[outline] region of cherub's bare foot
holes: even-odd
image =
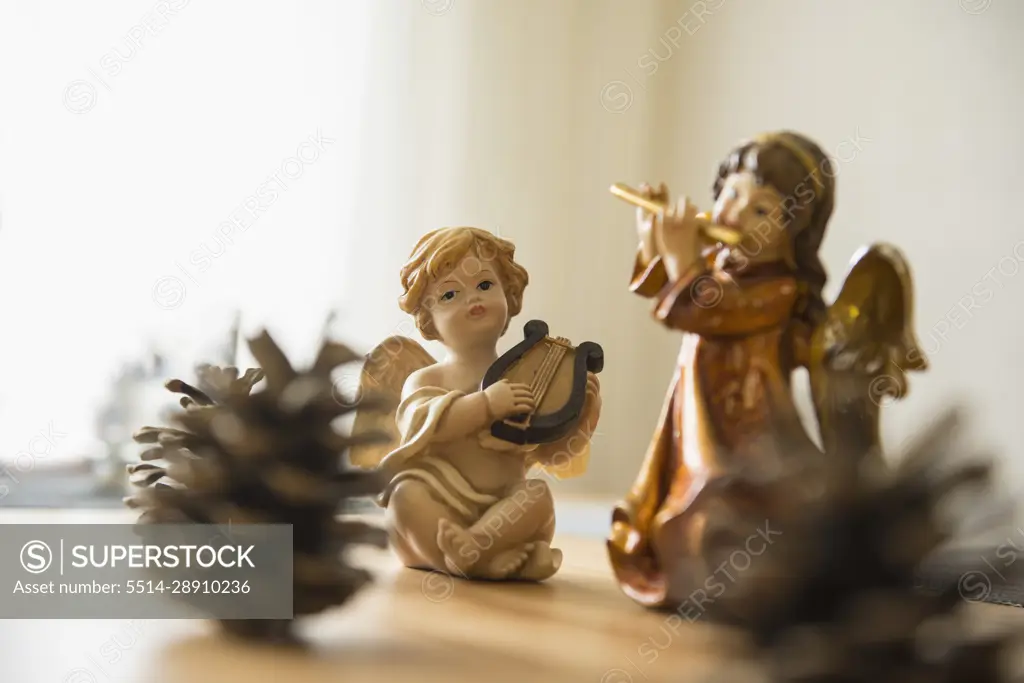
[[[542,581],[554,575],[560,567],[563,559],[563,555],[561,550],[550,547],[549,543],[540,541],[533,544],[533,550],[517,577],[528,580]]]
[[[485,573],[486,578],[495,579],[503,579],[511,577],[519,572],[525,564],[534,548],[534,544],[530,543],[500,552],[489,561]]]
[[[458,575],[465,575],[477,562],[480,558],[480,552],[474,547],[475,543],[470,533],[465,529],[447,519],[441,519],[438,523],[437,543],[445,558],[445,563],[449,572]]]

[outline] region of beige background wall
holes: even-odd
[[[897,243],[911,259],[917,280],[917,330],[935,369],[912,383],[912,395],[884,417],[889,444],[896,446],[944,405],[961,400],[974,414],[976,438],[1002,454],[1008,486],[1016,487],[1024,476],[1018,457],[1019,389],[1024,372],[1015,361],[1021,333],[1017,302],[1024,291],[1022,229],[1014,206],[1023,177],[1015,160],[1022,145],[1022,49],[1017,44],[1024,6],[1003,0],[985,2],[746,0],[623,3],[591,0],[433,3],[437,16],[393,3],[377,17],[373,63],[381,70],[370,90],[355,258],[344,267],[363,292],[349,309],[359,343],[369,345],[386,333],[413,331],[396,306],[399,266],[419,234],[441,225],[468,224],[488,228],[514,241],[532,279],[521,320],[544,317],[560,335],[598,341],[606,349],[605,408],[589,475],[564,488],[617,496],[627,488],[643,455],[678,347],[678,336],[650,322],[648,303],[626,291],[634,244],[631,211],[606,193],[612,181],[662,180],[707,207],[713,171],[726,151],[740,137],[787,126],[812,136],[839,161],[838,207],[823,249],[833,297],[853,253],[859,245],[882,239]]]
[[[838,208],[823,249],[833,295],[856,247],[883,238],[903,247],[917,276],[917,329],[935,369],[914,382],[908,400],[885,413],[886,435],[894,446],[951,400],[963,401],[975,415],[977,438],[1001,454],[1008,488],[1024,485],[1024,465],[1017,459],[1020,387],[1018,302],[1024,289],[1019,211],[1022,90],[1024,5],[1014,0],[349,0],[173,2],[174,12],[160,20],[134,0],[61,4],[58,22],[30,1],[0,4],[0,58],[13,65],[32,55],[31,67],[0,70],[0,316],[7,332],[0,360],[0,463],[11,462],[48,426],[66,435],[46,459],[79,457],[91,442],[95,415],[121,362],[156,345],[170,354],[176,375],[222,340],[235,309],[242,309],[247,333],[267,325],[297,362],[309,357],[328,309],[342,310],[335,331],[365,350],[388,334],[413,332],[397,305],[399,268],[419,235],[443,225],[474,224],[513,240],[532,277],[520,323],[537,316],[574,341],[595,340],[606,348],[605,406],[590,473],[565,489],[618,496],[628,487],[643,456],[680,340],[651,321],[648,303],[625,290],[634,248],[632,211],[606,192],[612,181],[663,181],[707,207],[711,177],[722,156],[739,138],[785,126],[810,134],[840,160]],[[274,173],[287,184],[252,224],[231,228],[248,201],[274,183]],[[134,426],[156,421],[158,394],[128,420]]]

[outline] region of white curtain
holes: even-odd
[[[679,339],[650,321],[648,305],[625,290],[635,247],[631,210],[607,194],[610,182],[664,178],[671,164],[665,135],[679,125],[645,81],[640,58],[664,46],[666,27],[679,26],[678,3],[598,0],[373,0],[271,2],[162,0],[150,6],[130,0],[42,7],[20,0],[0,8],[0,58],[32,67],[5,69],[0,82],[0,212],[0,317],[7,331],[0,363],[0,461],[10,458],[51,422],[64,434],[59,455],[74,456],[91,442],[93,416],[120,363],[155,348],[171,358],[167,374],[185,373],[225,338],[235,310],[242,310],[244,333],[267,325],[296,361],[308,360],[327,312],[338,311],[332,333],[365,351],[389,334],[417,334],[397,305],[399,269],[419,235],[444,225],[477,225],[514,241],[531,277],[524,308],[504,343],[511,346],[531,317],[545,319],[555,334],[600,343],[605,349],[604,415],[593,445],[591,472],[563,488],[620,495],[634,475],[656,419]],[[162,394],[139,401],[140,420],[171,399]]]
[[[301,361],[315,345],[324,318],[343,296],[341,265],[351,227],[363,93],[369,71],[366,59],[371,3],[298,0],[289,3],[180,0],[105,0],[98,2],[11,0],[0,9],[0,133],[0,435],[0,463],[10,463],[33,444],[32,459],[18,458],[22,470],[50,461],[80,456],[94,447],[93,421],[121,365],[155,351],[167,356],[166,374],[190,376],[193,362],[208,359],[225,340],[235,311],[240,309],[246,333],[266,324],[291,354]],[[136,420],[152,420],[156,405],[173,405],[173,397],[157,389],[158,396],[139,396]],[[48,447],[33,437],[48,429],[60,436]]]

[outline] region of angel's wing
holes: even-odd
[[[360,374],[357,400],[373,397],[381,399],[389,405],[397,406],[406,380],[413,372],[436,362],[434,358],[416,341],[407,337],[395,335],[384,340],[368,353]],[[361,410],[357,408],[352,430],[353,437],[371,433],[386,434],[389,439],[361,445],[352,448],[349,455],[351,463],[355,466],[369,469],[377,466],[380,462],[398,443],[399,437],[394,408],[388,411],[372,410]]]
[[[829,308],[827,318],[815,331],[810,349],[809,370],[813,397],[825,452],[854,458],[859,463],[868,455],[881,464],[879,419],[880,407],[904,397],[908,392],[907,373],[927,370],[928,364],[913,331],[914,296],[912,279],[908,263],[900,250],[889,244],[877,243],[857,251],[838,297]]]

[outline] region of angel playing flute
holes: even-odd
[[[614,510],[608,550],[619,583],[628,595],[645,606],[668,607],[701,597],[714,599],[704,577],[717,570],[720,549],[739,547],[771,518],[773,506],[793,504],[797,490],[757,485],[737,472],[761,471],[767,481],[781,481],[775,473],[799,469],[795,454],[824,452],[822,457],[847,457],[876,468],[883,465],[879,435],[879,405],[906,395],[906,373],[927,368],[913,333],[913,291],[909,267],[899,249],[881,242],[857,253],[837,299],[829,306],[821,293],[827,278],[818,253],[835,201],[834,169],[820,147],[802,135],[783,131],[744,142],[728,153],[714,178],[712,213],[702,214],[685,198],[670,206],[667,189],[644,186],[636,193],[620,185],[611,190],[637,206],[638,249],[630,289],[654,301],[653,318],[662,326],[682,333],[682,348],[654,434],[638,476],[624,501]],[[820,450],[805,431],[794,401],[790,377],[799,367],[808,369],[821,442]]]
[[[586,376],[586,400],[577,427],[562,438],[545,444],[518,445],[491,435],[492,423],[534,409],[537,398],[529,384],[500,380],[480,390],[484,376],[498,358],[497,343],[521,309],[528,272],[514,260],[514,244],[479,228],[459,227],[436,230],[421,238],[401,272],[401,309],[414,317],[417,328],[425,340],[440,340],[448,355],[437,362],[416,340],[393,335],[369,352],[360,379],[360,395],[392,395],[399,404],[395,414],[357,413],[354,432],[381,431],[391,436],[390,444],[357,448],[349,455],[354,466],[378,469],[389,482],[377,503],[386,508],[386,523],[393,548],[407,567],[447,572],[463,578],[545,580],[557,571],[563,558],[560,550],[550,547],[556,526],[551,490],[542,478],[526,476],[537,467],[561,479],[583,474],[589,458],[589,441],[599,418],[601,402],[596,374]]]

